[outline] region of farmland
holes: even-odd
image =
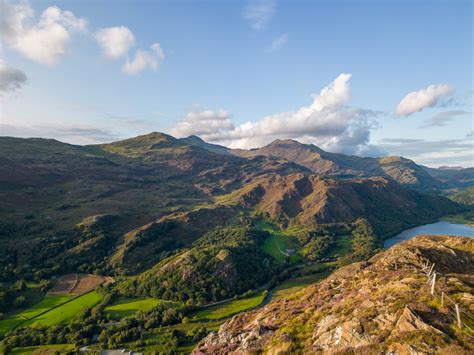
[[[22,327],[25,327],[33,325],[38,325],[49,326],[61,323],[70,319],[71,319],[88,307],[92,307],[99,303],[102,297],[97,292],[93,291],[75,298],[70,301],[39,315],[23,324]]]
[[[9,353],[13,355],[34,354],[47,354],[66,353],[74,350],[75,346],[72,344],[56,344],[54,345],[47,345],[33,346],[15,348]]]
[[[224,318],[257,306],[261,304],[267,295],[267,291],[261,291],[255,295],[247,298],[239,299],[226,302],[213,306],[211,306],[190,314],[189,316],[193,321],[206,320],[216,320]]]
[[[0,334],[2,335],[12,330],[16,327],[22,323],[27,321],[41,314],[54,307],[56,307],[70,300],[75,296],[71,295],[46,295],[40,302],[33,306],[29,308],[18,313],[12,315],[3,320],[0,321]]]
[[[156,306],[165,302],[171,303],[171,302],[153,298],[142,298],[138,299],[126,298],[121,298],[105,308],[105,313],[109,315],[114,318],[121,318],[131,316],[140,311],[146,312],[150,310]]]

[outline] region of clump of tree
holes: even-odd
[[[196,241],[191,248],[164,261],[137,279],[128,281],[118,287],[125,296],[139,295],[183,302],[188,305],[199,305],[232,297],[250,289],[254,289],[269,281],[279,268],[268,255],[262,251],[261,245],[268,236],[266,232],[246,227],[248,228],[222,228],[214,230]]]
[[[360,218],[353,222],[352,239],[352,250],[351,254],[344,256],[339,259],[339,265],[346,265],[353,262],[369,259],[372,256],[378,251],[379,242],[374,233],[371,226],[368,221],[362,218]]]

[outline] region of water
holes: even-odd
[[[392,238],[390,238],[384,241],[384,248],[388,248],[404,240],[408,240],[418,235],[448,235],[457,236],[474,237],[474,227],[472,226],[461,224],[455,224],[444,221],[440,221],[440,222],[418,226],[404,231]]]

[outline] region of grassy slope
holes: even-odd
[[[270,255],[279,263],[283,263],[287,257],[284,253],[288,249],[297,249],[298,247],[296,238],[291,237],[288,233],[280,230],[266,221],[260,221],[256,224],[258,228],[267,232],[272,235],[266,239],[262,247],[264,251]],[[296,255],[290,255],[289,259],[291,263],[296,263],[299,261],[299,257]]]
[[[131,316],[140,311],[146,312],[158,305],[170,301],[166,301],[158,299],[152,298],[142,298],[138,299],[126,298],[120,298],[111,305],[105,308],[105,312],[115,318],[121,318]]]
[[[82,295],[74,299],[35,318],[28,321],[22,325],[24,327],[34,325],[38,325],[49,326],[61,323],[70,319],[74,317],[83,310],[88,307],[92,307],[100,302],[102,296],[95,291],[93,291]]]
[[[190,314],[189,316],[193,321],[208,320],[215,320],[224,318],[257,306],[264,300],[266,294],[265,291],[262,291],[257,294],[251,297],[247,298],[229,301],[224,303],[206,308]]]
[[[21,323],[38,315],[48,310],[61,304],[66,302],[74,297],[74,295],[46,295],[40,302],[33,306],[25,310],[18,313],[14,314],[9,317],[5,319],[0,321],[0,335],[2,335],[9,331],[13,329]]]
[[[14,348],[9,354],[46,354],[67,353],[75,349],[75,344],[56,344],[54,345],[44,345],[36,346],[22,347]]]

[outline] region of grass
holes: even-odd
[[[251,297],[247,298],[234,300],[230,301],[193,312],[189,314],[189,318],[194,321],[209,320],[215,320],[222,319],[257,306],[261,304],[266,296],[266,291],[262,291]]]
[[[66,353],[71,352],[75,350],[75,344],[56,344],[54,345],[43,345],[37,346],[21,347],[13,348],[10,354],[45,354]]]
[[[352,236],[350,235],[345,235],[343,236],[336,236],[335,239],[335,243],[328,254],[328,258],[329,257],[333,258],[334,257],[348,254],[352,252]]]
[[[302,276],[291,278],[285,281],[279,285],[273,290],[272,301],[287,297],[310,285],[315,283],[321,280],[330,274],[331,271],[327,268],[319,273],[317,273],[312,275]]]
[[[105,313],[109,315],[114,318],[122,318],[134,315],[136,313],[139,311],[148,311],[152,309],[156,306],[163,303],[167,303],[171,302],[158,299],[152,298],[141,298],[137,299],[127,298],[120,298],[111,305],[105,308]]]
[[[291,264],[295,264],[300,260],[299,256],[295,254],[291,254],[289,257],[285,254],[287,249],[291,249],[295,250],[298,246],[295,238],[290,236],[269,223],[265,221],[259,221],[256,226],[258,228],[270,234],[270,236],[264,242],[262,248],[265,252],[273,257],[277,262],[281,264],[288,258]]]
[[[95,291],[91,291],[76,298],[71,301],[50,310],[22,324],[23,327],[34,325],[50,326],[62,323],[75,317],[86,308],[94,306],[100,302],[102,296]]]
[[[12,330],[17,326],[22,323],[50,309],[68,301],[74,297],[74,295],[46,295],[40,302],[27,309],[20,312],[12,315],[5,319],[0,321],[0,335],[3,335],[8,332]]]

